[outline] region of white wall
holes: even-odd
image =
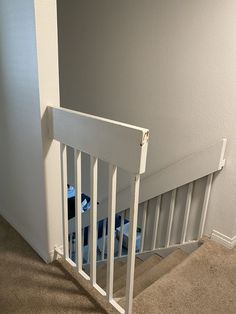
[[[49,208],[48,197],[49,189],[45,184],[47,180],[45,174],[45,164],[48,156],[52,156],[51,146],[45,139],[46,134],[45,127],[45,115],[41,117],[43,106],[42,101],[46,98],[50,91],[55,90],[52,80],[48,87],[47,94],[40,84],[42,74],[38,79],[38,72],[42,73],[46,66],[50,78],[51,67],[42,60],[39,49],[37,57],[36,42],[36,32],[37,34],[37,45],[43,44],[39,37],[42,32],[42,24],[46,22],[43,16],[48,12],[47,10],[40,14],[37,0],[35,1],[27,0],[16,1],[12,0],[0,0],[0,131],[0,212],[22,235],[44,259],[48,260],[50,252],[53,248],[53,243],[60,242],[60,233],[54,228],[58,227],[57,217],[54,210],[54,225],[49,228],[50,219],[52,208]],[[47,1],[49,11],[54,9],[54,15],[56,16],[55,1]],[[56,24],[49,21],[47,25],[49,34],[52,26],[56,29]],[[48,43],[48,49],[52,48],[57,38],[55,33],[55,38],[51,38],[52,43]],[[35,26],[35,11],[37,16],[37,32]],[[54,158],[54,167],[56,167],[59,159]],[[44,39],[46,44],[50,35],[46,35]],[[55,205],[59,204],[55,198]],[[56,91],[58,96],[58,88]]]
[[[83,0],[58,0],[61,103],[66,107],[138,125],[149,128],[151,137],[148,156],[148,173],[159,170],[189,154],[216,142],[224,136],[228,139],[226,167],[215,179],[207,222],[206,232],[210,233],[213,228],[230,237],[234,236],[236,232],[236,81],[236,1],[208,0],[160,0],[138,1],[124,0],[119,1],[103,0],[97,1]]]

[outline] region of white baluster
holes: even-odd
[[[87,231],[88,229],[87,242],[87,249],[88,247],[87,252],[87,263],[91,262],[90,261],[90,228],[91,230],[90,226],[86,227],[88,228]],[[91,274],[91,269],[90,271],[90,276]]]
[[[129,235],[128,250],[127,267],[126,290],[126,312],[127,314],[131,314],[132,312],[133,295],[134,279],[135,262],[136,244],[137,223],[138,209],[139,192],[140,180],[140,175],[135,175],[132,180],[131,187],[131,202],[130,207],[129,228],[130,226]]]
[[[82,249],[82,263],[83,265],[84,253],[84,228],[82,228],[82,235],[81,239]]]
[[[141,230],[141,241],[140,252],[143,252],[144,246],[145,237],[146,227],[147,213],[148,205],[148,201],[145,201],[143,207],[142,223]]]
[[[167,229],[166,240],[166,244],[165,242],[166,247],[169,247],[170,243],[172,227],[174,214],[175,204],[177,188],[172,191],[171,198],[170,207],[168,221]]]
[[[120,231],[119,243],[118,256],[121,257],[122,255],[123,240],[124,228],[124,226],[125,212],[124,210],[121,214],[121,218]]]
[[[75,189],[76,193],[75,198],[75,217],[76,237],[76,262],[78,272],[82,271],[82,263],[83,259],[82,248],[82,229],[81,202],[81,152],[75,149],[74,154],[75,174]]]
[[[97,250],[97,181],[98,163],[98,159],[94,157],[91,156],[90,165],[91,165],[90,169],[91,181],[91,198],[90,219],[90,275],[91,283],[96,286],[96,272]]]
[[[203,204],[201,218],[199,228],[198,239],[200,239],[203,235],[205,224],[205,223],[207,212],[210,196],[212,184],[213,177],[213,173],[212,173],[208,175],[206,185],[205,191]]]
[[[61,179],[62,185],[61,189],[62,197],[63,220],[63,251],[64,257],[66,260],[69,256],[68,237],[68,208],[67,189],[67,146],[61,143],[60,145],[61,159]]]
[[[114,241],[115,225],[116,203],[116,199],[117,177],[117,167],[110,164],[109,167],[109,185],[108,206],[108,231],[107,258],[107,296],[110,302],[113,298],[113,292],[114,270]]]
[[[73,246],[72,239],[72,232],[69,236],[69,258],[72,259]]]
[[[156,200],[156,204],[154,220],[153,236],[152,239],[152,249],[153,251],[156,247],[157,234],[159,222],[160,213],[161,201],[161,196],[162,195],[158,196]]]
[[[186,200],[185,211],[183,224],[181,238],[181,244],[185,243],[186,239],[186,237],[188,225],[190,211],[192,199],[193,186],[193,182],[190,182],[188,186],[187,196]]]
[[[102,240],[102,252],[101,259],[104,260],[105,258],[105,254],[106,238],[106,219],[103,220],[103,225]]]

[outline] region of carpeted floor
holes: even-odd
[[[231,250],[224,247],[208,239],[200,248],[194,252],[180,264],[170,272],[161,278],[136,297],[134,304],[134,313],[139,314],[143,313],[156,314],[236,314],[236,248]]]
[[[32,249],[8,223],[0,217],[0,314],[27,314],[84,313],[106,313],[78,283],[63,268],[57,261],[47,266]],[[143,291],[134,299],[134,314],[205,314],[236,314],[236,249],[230,250],[212,241],[206,241],[203,245],[172,270]]]
[[[50,265],[45,264],[31,248],[13,228],[0,216],[0,314],[9,314],[14,313],[19,314],[40,313],[44,314],[65,313],[105,313],[86,292],[83,288],[78,285],[62,268],[59,263],[55,262]]]

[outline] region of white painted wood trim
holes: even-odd
[[[145,202],[144,202],[142,215],[142,219],[141,234],[141,239],[140,252],[142,252],[144,248],[144,244],[145,238],[146,229],[147,213],[148,205],[148,201],[147,201]]]
[[[82,227],[82,237],[81,242],[82,240],[82,246],[84,246],[84,229]]]
[[[90,277],[82,270],[79,272],[82,277],[88,281],[90,280]]]
[[[188,227],[189,217],[191,205],[192,200],[193,186],[194,183],[192,181],[188,186],[187,196],[186,200],[185,211],[183,224],[181,236],[181,244],[183,244],[186,240],[187,229]]]
[[[88,281],[89,279],[90,281],[90,278],[82,269],[79,273],[84,279]],[[74,268],[78,267],[76,265],[76,263],[74,263],[70,258],[66,258],[68,259],[64,259]],[[55,250],[56,254],[57,254],[62,257],[64,258],[63,254],[61,254],[60,249],[61,248],[55,248]]]
[[[125,314],[125,311],[114,299],[110,301],[110,303],[119,313],[124,314]]]
[[[90,263],[90,248],[91,250],[90,246],[90,242],[91,232],[90,234],[91,230],[90,225],[88,227],[88,243],[87,258],[87,263]],[[90,269],[90,273],[91,275],[91,271]]]
[[[98,163],[98,159],[95,157],[90,156],[90,170],[91,182],[90,180],[91,186],[91,207],[89,213],[90,211],[90,247],[90,277],[92,285],[96,285],[96,271],[97,249],[97,185]]]
[[[61,194],[62,200],[62,205],[63,225],[63,250],[65,259],[67,259],[69,256],[68,234],[68,210],[67,191],[67,146],[63,144],[60,144],[61,151],[60,155],[61,159],[61,180],[62,188],[61,186],[62,196]]]
[[[81,204],[81,152],[77,150],[74,150],[74,154],[75,174],[75,189],[76,193],[75,198],[75,219],[76,223],[75,227],[76,231],[76,259],[77,269],[79,273],[82,269],[83,260],[82,251],[82,225]]]
[[[121,219],[120,232],[119,241],[118,256],[121,257],[122,255],[123,240],[124,230],[124,224],[125,216],[125,212],[124,210],[121,214]]]
[[[107,297],[110,302],[113,298],[113,292],[114,272],[114,245],[115,237],[114,239],[115,233],[114,235],[115,229],[115,224],[116,204],[116,200],[117,178],[117,167],[110,164],[109,167],[109,196],[108,217],[108,235],[107,242],[108,240],[107,251]]]
[[[141,202],[162,194],[203,177],[216,171],[221,170],[225,163],[224,154],[226,146],[226,139],[223,139],[216,144],[209,147],[202,151],[198,152],[186,157],[181,160],[158,172],[146,178],[141,182],[140,197]]]
[[[106,219],[104,219],[103,221],[103,225],[102,240],[102,246],[101,259],[104,260],[105,256],[106,239]]]
[[[45,212],[46,210],[45,221],[46,228],[45,233],[46,240],[45,245],[45,250],[53,251],[55,244],[59,245],[63,245],[62,224],[61,216],[62,212],[62,206],[61,197],[57,194],[61,190],[60,173],[60,144],[56,142],[51,143],[48,138],[47,105],[54,104],[59,107],[60,103],[59,74],[58,49],[58,36],[57,13],[57,1],[53,0],[47,1],[33,0],[28,2],[32,7],[32,15],[34,10],[35,29],[31,28],[32,40],[35,35],[35,42],[37,53],[37,70],[36,68],[38,79],[38,100],[37,109],[41,119],[40,125],[41,129],[41,140],[43,160],[44,176]],[[28,236],[26,241],[31,242],[35,240]],[[37,247],[38,241],[36,240],[35,246]],[[43,250],[40,246],[39,251]],[[51,258],[49,257],[45,256],[45,258]]]
[[[63,248],[63,246],[58,246],[57,248],[57,245],[54,249],[55,254],[58,255],[59,255],[60,259],[62,257],[64,257]],[[56,260],[58,257],[59,256],[56,256]]]
[[[186,184],[194,181],[211,173],[221,170],[225,163],[224,155],[227,139],[223,139],[202,151],[198,152],[186,157],[181,160],[158,172],[152,174],[142,179],[140,187],[140,203],[148,200]],[[129,186],[128,187],[118,192],[117,197],[117,212],[121,212],[125,209],[129,208],[130,192]],[[107,217],[107,208],[108,204],[106,199],[100,203],[99,208],[99,221]],[[89,226],[89,215],[86,211],[83,215],[83,226]]]
[[[95,284],[94,287],[102,296],[106,296],[106,292],[97,284]]]
[[[231,238],[220,232],[216,230],[213,230],[211,235],[211,239],[221,244],[230,249],[234,248],[236,245],[236,234],[235,236]]]
[[[99,117],[78,112],[63,108],[48,107],[50,134],[51,138],[96,157],[109,163],[114,164],[131,173],[144,173],[146,166],[146,160],[149,136],[149,130],[147,129],[134,126]]]
[[[203,203],[201,216],[199,228],[198,239],[200,239],[203,235],[205,224],[208,207],[210,196],[212,184],[213,177],[213,173],[209,175],[208,174],[206,185],[204,197],[204,199]]]
[[[175,203],[176,199],[177,189],[172,190],[171,199],[169,213],[167,228],[166,238],[165,245],[167,247],[169,247],[171,238],[171,234],[172,230],[173,220],[175,207]]]
[[[154,250],[156,248],[157,234],[159,223],[160,212],[161,204],[161,196],[162,195],[158,196],[156,200],[156,204],[154,220],[153,230],[152,245],[152,250]]]
[[[129,232],[128,249],[127,268],[126,287],[126,302],[125,313],[130,314],[132,313],[133,296],[134,280],[135,261],[136,245],[137,222],[138,214],[139,195],[140,179],[140,175],[136,175],[132,180],[131,187],[131,195],[129,223],[130,228]]]
[[[72,237],[73,239],[73,233],[72,233],[70,234],[69,235],[69,258],[72,259],[73,246],[73,242]]]

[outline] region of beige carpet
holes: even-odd
[[[0,215],[0,314],[6,314],[15,313],[19,314],[38,313],[46,314],[63,313],[105,313],[85,291],[82,287],[77,284],[62,268],[59,263],[55,262],[50,265],[46,265],[24,240],[19,235],[10,225],[3,220]]]
[[[143,313],[162,314],[236,314],[236,248],[232,250],[227,249],[220,245],[212,241],[206,241],[199,249],[194,252],[180,264],[170,272],[161,278],[136,297],[134,304],[134,313],[139,314]]]
[[[46,265],[31,248],[8,223],[3,220],[0,215],[0,314],[7,314],[14,313],[19,314],[40,313],[44,314],[55,313],[106,313],[86,292],[62,267],[57,261],[50,265]],[[148,313],[159,314],[236,314],[236,249],[229,250],[212,241],[206,241],[202,246],[171,271],[165,275],[138,295],[134,301],[134,314]]]

